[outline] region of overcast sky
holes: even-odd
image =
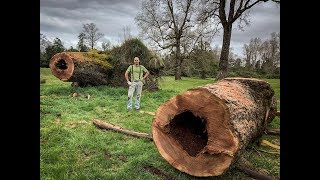
[[[129,27],[132,36],[138,36],[139,30],[135,23],[134,18],[141,8],[140,0],[89,0],[40,0],[40,32],[46,36],[48,40],[52,41],[56,37],[60,38],[67,49],[71,46],[76,47],[78,40],[78,36],[82,29],[83,24],[90,23],[94,23],[104,35],[99,44],[104,41],[108,40],[114,45],[121,42],[124,27]],[[251,25],[244,28],[245,31],[239,31],[235,23],[232,33],[231,46],[233,48],[233,52],[243,58],[243,44],[248,44],[251,38],[259,37],[263,40],[269,38],[272,32],[280,32],[280,6],[272,2],[257,4],[250,11],[250,17]],[[212,47],[218,46],[221,47],[222,43],[222,34],[213,38]]]

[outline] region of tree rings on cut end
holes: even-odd
[[[185,92],[172,98],[159,107],[154,117],[152,127],[152,133],[154,142],[157,147],[160,154],[173,166],[179,170],[194,176],[216,176],[225,172],[229,167],[233,159],[234,154],[238,148],[238,140],[233,133],[229,124],[229,119],[230,115],[226,106],[223,101],[205,89],[192,89]]]
[[[64,53],[59,53],[55,55],[51,58],[49,66],[53,75],[63,81],[67,81],[73,74],[74,68],[74,63],[71,56],[66,53],[62,52]]]

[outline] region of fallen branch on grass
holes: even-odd
[[[271,154],[275,154],[280,155],[280,152],[278,151],[268,151],[260,149],[256,149],[259,151],[260,151]]]
[[[154,117],[155,113],[153,112],[144,111],[140,110],[139,112],[145,114],[153,115]]]
[[[245,166],[237,166],[238,169],[243,172],[256,179],[263,180],[274,180],[276,179],[267,175],[265,175],[249,168]]]
[[[280,146],[273,144],[270,142],[266,140],[261,140],[260,143],[260,145],[265,146],[269,146],[273,148],[278,149],[280,150]]]
[[[267,132],[265,133],[272,135],[280,135],[280,129],[267,129]]]
[[[274,180],[277,178],[268,175],[265,173],[261,173],[261,169],[260,171],[256,168],[252,166],[250,162],[248,162],[245,158],[241,157],[237,162],[235,167],[239,170],[243,172],[256,179],[263,180]]]
[[[152,140],[152,138],[149,134],[143,133],[141,133],[125,129],[124,129],[119,126],[114,125],[100,120],[94,119],[93,122],[94,125],[99,128],[108,130],[112,130],[118,132],[119,132],[132,136],[136,137],[149,139]]]

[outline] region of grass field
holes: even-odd
[[[41,179],[159,179],[166,179],[170,178],[179,179],[199,179],[188,175],[177,170],[173,167],[164,159],[160,155],[152,141],[131,137],[116,132],[99,130],[92,123],[92,119],[98,119],[135,131],[147,133],[151,132],[152,115],[126,110],[127,94],[127,88],[115,88],[106,86],[78,88],[71,87],[70,82],[63,82],[53,76],[48,68],[40,68],[40,78],[44,83],[40,83],[40,175]],[[160,91],[151,93],[144,91],[142,96],[141,105],[141,110],[155,112],[160,105],[170,98],[193,87],[213,83],[213,79],[184,78],[180,81],[175,81],[173,77],[163,77],[161,81]],[[272,176],[280,177],[280,156],[276,154],[270,154],[259,151],[263,150],[272,151],[272,148],[251,144],[244,155],[255,167],[266,169]],[[233,169],[215,179],[249,179],[247,175],[236,169]],[[271,85],[275,91],[277,99],[280,99],[280,79],[266,79]],[[262,138],[267,140],[275,144],[280,145],[280,136],[263,135]],[[280,128],[280,118],[276,117],[269,126],[273,128]],[[77,92],[80,96],[72,97],[73,92]],[[201,179],[214,179],[210,177]],[[277,108],[280,109],[280,101]],[[88,93],[90,96],[89,100],[87,97]]]

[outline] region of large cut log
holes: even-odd
[[[72,85],[84,87],[85,86],[90,86],[109,85],[115,87],[121,86],[124,87],[128,87],[126,79],[124,77],[124,73],[132,62],[131,57],[129,62],[121,62],[118,58],[110,59],[110,55],[109,55],[96,51],[88,52],[64,52],[58,53],[53,56],[50,61],[49,66],[53,75],[63,81],[68,82],[73,82]],[[143,59],[144,65],[150,72],[150,74],[146,80],[146,82],[142,88],[146,89],[150,91],[154,91],[158,90],[158,79],[164,66],[162,59],[158,58],[154,53],[145,59]],[[140,49],[132,47],[127,49]]]
[[[79,84],[79,86],[86,86],[90,85],[94,86],[101,85],[108,85],[108,70],[111,69],[111,65],[107,62],[91,58],[86,52],[63,52],[56,54],[51,58],[49,66],[51,70],[52,74],[61,80],[67,82],[75,82]]]
[[[188,174],[201,177],[212,176],[218,176],[235,167],[235,163],[242,154],[247,145],[261,136],[266,130],[267,123],[271,121],[275,117],[276,111],[276,106],[274,92],[270,85],[265,81],[248,78],[226,78],[215,83],[187,90],[187,91],[171,98],[160,106],[157,110],[152,122],[152,134],[154,142],[161,156],[177,169]]]

